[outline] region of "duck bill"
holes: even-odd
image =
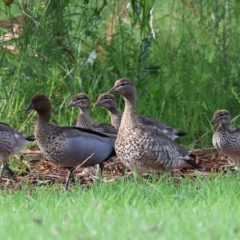
[[[94,104],[94,106],[99,106],[100,104],[99,100],[98,102],[97,100]]]
[[[212,124],[216,124],[217,122],[215,118],[213,118],[210,123]]]
[[[29,105],[25,110],[26,111],[28,111],[34,109],[34,106],[31,102]]]
[[[116,93],[117,92],[117,88],[115,87],[111,88],[108,92],[109,93]]]
[[[74,104],[72,100],[68,105],[67,107],[69,108],[74,106]]]

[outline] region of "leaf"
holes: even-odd
[[[89,55],[87,59],[86,60],[82,65],[86,66],[91,65],[92,66],[94,64],[95,60],[97,57],[97,53],[94,49]]]
[[[152,36],[152,35],[148,37],[143,39],[140,47],[140,54],[139,59],[140,63],[145,63],[149,56],[151,47],[152,39],[153,39]]]
[[[150,66],[152,67],[148,67],[144,68],[144,72],[148,73],[149,74],[157,74],[159,69],[160,69],[160,66]]]

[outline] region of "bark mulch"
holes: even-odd
[[[59,182],[59,187],[63,189],[68,170],[62,168],[55,164],[45,160],[38,149],[28,150],[24,150],[18,155],[13,156],[18,162],[21,161],[21,166],[19,166],[21,172],[17,174],[14,179],[10,178],[5,174],[2,180],[2,188],[6,189],[10,192],[19,189],[24,185],[28,184],[30,187],[34,187],[44,185],[52,185]],[[201,175],[207,176],[211,175],[212,176],[219,174],[219,173],[224,174],[230,171],[234,173],[238,170],[236,164],[225,156],[221,156],[215,148],[206,148],[204,149],[198,149],[190,152],[196,156],[195,160],[202,168],[202,172],[195,169],[173,169],[171,176],[174,177],[183,177],[188,176],[193,177]],[[108,182],[112,182],[119,178],[123,177],[122,174],[123,170],[123,166],[117,157],[114,157],[105,162],[103,181]],[[93,184],[97,179],[97,166],[86,168],[83,169],[79,168],[75,171],[75,181],[83,188],[87,188]],[[71,182],[70,188],[77,187],[75,183]],[[126,176],[131,175],[131,173],[128,169]]]

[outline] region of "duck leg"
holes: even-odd
[[[102,162],[100,162],[97,166],[97,172],[95,177],[94,175],[94,182],[96,182],[97,184],[101,181],[100,180],[102,177],[104,167],[104,163]]]
[[[11,177],[14,179],[14,173],[10,167],[9,168],[9,164],[6,164],[5,170],[7,170]]]
[[[69,183],[71,179],[74,183],[75,181],[74,174],[74,170],[77,168],[68,168],[68,174],[66,178],[65,188],[64,186],[65,191],[69,190],[68,189]]]
[[[99,168],[97,174],[98,177],[101,178],[103,173],[104,168],[104,164],[105,163],[101,162],[98,164]]]
[[[127,171],[127,167],[123,164],[122,165],[122,169],[121,173],[123,177],[126,175]]]
[[[2,164],[1,168],[0,179],[0,183],[2,183],[2,179],[4,171],[7,169],[7,164],[5,163],[6,164]]]
[[[8,163],[4,163],[6,164],[2,164],[0,176],[0,184],[2,182],[2,178],[5,170],[7,170],[11,178],[15,181],[17,180],[14,178],[14,173],[10,167],[9,167]]]

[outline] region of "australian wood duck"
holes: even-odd
[[[113,95],[106,93],[104,93],[99,95],[97,100],[94,105],[97,106],[99,106],[105,108],[109,113],[111,121],[111,125],[115,127],[116,129],[120,129],[119,128],[121,122],[122,116],[122,112],[118,109],[116,100]]]
[[[76,123],[76,127],[79,127],[89,129],[100,132],[105,133],[117,134],[117,130],[112,126],[106,123],[93,122],[89,114],[90,99],[89,98],[86,94],[82,93],[81,93],[74,95],[71,99],[70,104],[69,102],[68,107],[75,107],[79,108],[80,112]]]
[[[49,99],[44,94],[37,94],[32,97],[31,102],[27,110],[34,109],[38,115],[35,127],[35,136],[39,147],[46,159],[68,169],[69,173],[66,182],[65,189],[68,189],[69,179],[73,177],[73,172],[75,168],[79,166],[84,167],[92,166],[98,163],[103,170],[103,161],[115,155],[114,145],[115,143],[115,139],[104,134],[87,129],[75,127],[70,127],[54,125],[49,123],[52,107]]]
[[[117,108],[117,105],[116,100],[113,95],[106,93],[102,94],[100,94],[95,104],[95,106],[99,106],[104,108],[107,109],[110,115],[111,121],[112,126],[113,126],[117,129],[119,129],[121,121],[122,116],[122,112]],[[151,128],[155,129],[162,132],[173,140],[179,137],[184,136],[187,134],[167,126],[162,122],[151,117],[146,116],[142,115],[137,115],[138,120],[142,127]]]
[[[233,160],[237,162],[240,162],[240,128],[238,127],[234,127],[230,125],[231,117],[231,116],[228,110],[219,110],[214,113],[213,118],[211,121],[212,124],[218,124],[218,127],[216,131],[213,135],[212,140],[214,147],[221,151],[228,156]]]
[[[147,128],[142,126],[136,113],[136,89],[133,83],[128,79],[123,78],[115,82],[115,84],[112,89],[110,89],[109,93],[117,93],[123,96],[125,102],[125,106],[115,146],[117,155],[123,163],[125,165],[133,171],[135,171],[140,174],[152,172],[161,172],[166,170],[168,171],[174,168],[187,167],[193,166],[192,167],[200,169],[200,167],[193,161],[191,159],[187,150],[173,141],[168,137],[162,133],[152,128]]]
[[[11,176],[13,176],[13,172],[8,165],[9,157],[15,153],[16,153],[22,149],[24,145],[25,145],[31,141],[35,141],[34,137],[15,131],[12,127],[4,123],[0,123],[0,160],[2,160],[2,168],[0,176],[0,182],[2,181],[2,177],[5,170],[9,172]]]

